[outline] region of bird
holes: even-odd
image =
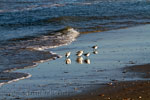
[[[87,64],[90,64],[90,59],[86,59],[83,61]]]
[[[84,51],[83,50],[79,50],[81,51],[78,51],[76,55],[78,56],[82,56],[82,55]]]
[[[68,58],[71,54],[71,52],[67,52],[65,56]]]
[[[83,56],[82,58],[81,56],[77,58],[76,61],[77,63],[82,64],[83,62]]]
[[[95,49],[98,49],[98,46],[96,45],[91,48]]]
[[[71,64],[71,59],[69,58],[66,59],[66,64]]]
[[[87,57],[90,56],[90,52],[86,53],[83,55]]]

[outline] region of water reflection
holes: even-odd
[[[69,58],[66,59],[66,64],[71,64],[71,59]]]
[[[91,63],[90,59],[86,59],[83,61],[87,64],[90,64]]]
[[[76,62],[80,64],[83,64],[83,57],[77,57]]]
[[[89,52],[84,53],[84,51],[82,50],[76,52],[76,57],[78,58],[75,59],[76,63],[80,64],[84,64],[82,63],[87,64],[91,64],[91,60],[89,59],[90,55],[94,54],[95,55],[99,53],[98,50],[98,46],[96,45],[92,47],[94,49]],[[70,58],[71,52],[69,51],[70,52],[66,52],[65,56],[66,58],[65,62],[67,63],[65,64],[71,64],[71,59]]]
[[[94,49],[93,54],[98,54],[98,52],[99,51],[95,50]]]

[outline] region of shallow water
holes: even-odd
[[[80,34],[72,28],[67,29],[61,30],[60,31],[53,33],[56,35],[48,35],[37,37],[24,38],[17,40],[19,39],[13,39],[6,42],[1,42],[0,47],[1,45],[0,54],[0,72],[2,72],[0,75],[1,84],[2,83],[6,83],[12,80],[13,79],[15,79],[23,77],[28,77],[26,74],[20,75],[21,74],[13,73],[17,76],[12,78],[8,76],[7,77],[7,72],[9,76],[9,73],[13,75],[10,71],[20,69],[28,68],[33,67],[37,65],[37,63],[43,62],[49,60],[53,60],[57,58],[60,58],[60,56],[49,51],[44,51],[44,49],[57,47],[59,46],[66,45],[70,43],[75,40],[75,38]],[[3,79],[3,75],[5,75],[4,77]]]
[[[53,48],[70,44],[72,42],[78,37],[80,33],[88,33],[101,31],[105,31],[117,29],[150,23],[150,1],[146,0],[20,0],[0,0],[0,36],[1,34],[0,41],[0,72],[2,72],[2,76],[7,76],[6,71],[8,74],[13,74],[13,73],[8,73],[8,71],[19,69],[27,68],[35,66],[38,62],[53,59],[61,57],[49,51],[41,51],[49,48]],[[8,79],[7,78],[0,77],[1,82],[9,82],[12,78]],[[13,79],[20,78],[23,76],[15,73],[14,74],[19,76],[14,77]],[[81,41],[87,41],[85,39]],[[26,76],[26,74],[22,74]]]
[[[20,70],[16,70],[15,72],[20,72],[33,74],[30,78],[2,86],[0,92],[1,98],[8,98],[6,99],[12,98],[9,100],[16,98],[24,98],[47,97],[51,98],[61,96],[67,96],[84,93],[92,89],[99,88],[100,84],[105,84],[109,82],[119,81],[140,80],[144,80],[138,76],[141,74],[126,72],[124,74],[122,69],[126,66],[130,66],[149,63],[150,59],[149,52],[150,54],[150,46],[149,35],[150,37],[149,30],[150,32],[149,25],[145,25],[147,26],[142,26],[133,28],[118,30],[111,31],[105,32],[82,35],[74,42],[70,45],[60,47],[52,49],[51,50],[58,53],[60,55],[64,56],[65,52],[70,51],[72,52],[70,58],[73,62],[70,64],[65,64],[65,57],[55,60],[39,64],[37,67]],[[83,64],[76,63],[76,58],[77,60],[76,51],[83,50],[86,52],[90,52],[92,54],[88,57],[91,61],[91,65],[84,62]],[[90,47],[94,44],[99,45],[98,54],[93,54],[93,49]],[[85,61],[86,57],[82,56]],[[9,94],[11,96],[6,96]]]

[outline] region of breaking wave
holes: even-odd
[[[49,51],[47,51],[44,49],[52,48],[68,44],[75,40],[80,33],[74,29],[70,27],[67,27],[67,28],[57,31],[56,31],[52,33],[48,33],[47,35],[43,35],[35,37],[31,37],[17,38],[6,41],[0,44],[0,80],[1,86],[3,83],[7,83],[21,79],[23,79],[30,76],[29,74],[20,73],[16,73],[12,72],[11,71],[19,69],[22,69],[36,66],[38,63],[43,62],[49,60],[53,60],[57,58],[60,58],[60,56]],[[15,77],[9,77],[10,75]],[[3,77],[4,76],[6,77]]]

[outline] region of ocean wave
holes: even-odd
[[[0,50],[0,73],[7,74],[8,72],[12,74],[14,74],[10,72],[14,70],[28,68],[36,66],[39,63],[44,62],[48,60],[52,60],[62,57],[58,55],[49,51],[45,51],[45,49],[52,48],[68,44],[75,40],[80,33],[74,29],[70,27],[66,27],[68,28],[65,28],[55,32],[47,34],[47,35],[35,37],[25,38],[20,38],[8,40],[7,42],[3,43],[0,44],[1,49]],[[7,80],[8,79],[4,80],[8,82],[5,82],[8,83],[15,79],[16,80],[18,80],[18,78],[16,78],[18,77]],[[0,74],[0,80],[1,86],[4,82],[5,83],[1,76]],[[24,77],[26,77],[26,74],[22,73],[23,74],[22,77],[20,76],[19,79],[23,79],[21,78]],[[16,74],[15,72],[14,75]]]
[[[11,83],[17,81],[22,80],[28,78],[29,78],[33,75],[29,74],[22,73],[18,73],[10,72],[12,73],[8,72],[7,73],[5,72],[1,72],[0,75],[0,87],[5,84]]]
[[[10,9],[8,9],[0,10],[0,13],[6,13],[10,12],[8,13],[13,12],[18,12],[29,11],[42,9],[47,8],[53,8],[65,6],[65,4],[61,4],[55,3],[57,4],[50,4],[36,5],[32,5],[23,7],[21,6],[17,8],[13,7]]]
[[[129,26],[129,28],[131,24],[126,22],[132,21],[136,23],[132,23],[133,26],[141,23],[139,22],[145,21],[150,22],[150,20],[149,15],[150,17],[149,8],[150,10],[149,3],[148,3],[143,0],[141,2],[137,1],[133,2],[125,2],[129,0],[125,0],[121,2],[116,2],[122,0],[106,0],[108,1],[100,0],[83,0],[79,2],[79,0],[75,1],[69,1],[71,2],[62,1],[58,3],[57,2],[51,3],[42,3],[28,4],[28,6],[24,8],[27,9],[29,8],[29,11],[20,12],[12,13],[4,13],[0,14],[0,29],[6,31],[7,35],[7,31],[12,32],[8,30],[10,29],[14,30],[12,31],[17,31],[22,28],[23,31],[25,29],[24,33],[28,35],[29,32],[25,33],[25,31],[31,31],[27,29],[31,28],[31,27],[35,30],[41,31],[50,30],[56,30],[61,28],[65,26],[70,26],[78,29],[82,32],[102,31],[106,30],[117,29],[119,28],[118,25],[123,26]],[[55,9],[51,9],[52,6],[59,7]],[[115,26],[112,24],[113,22],[119,24]],[[7,10],[3,8],[0,12],[2,12],[2,10]],[[119,23],[120,20],[125,22],[123,22]],[[41,30],[37,27],[42,27]],[[31,11],[32,8],[36,10]],[[113,1],[114,2],[109,2],[109,1]],[[19,9],[21,11],[22,9],[23,8]],[[17,33],[13,32],[13,34]],[[12,7],[7,7],[10,8]],[[37,33],[36,31],[35,34]]]
[[[42,19],[42,18],[37,19],[33,17],[32,20],[28,18],[29,19],[24,18],[19,20],[19,19],[13,22],[13,21],[4,22],[0,22],[0,27],[3,28],[15,28],[13,29],[19,28],[30,27],[43,26],[43,27],[47,26],[52,27],[55,31],[55,27],[64,27],[62,26],[67,25],[72,26],[84,32],[85,30],[87,33],[88,29],[90,33],[91,29],[90,27],[95,27],[95,30],[97,27],[99,31],[100,29],[101,31],[106,30],[102,27],[105,27],[110,30],[112,28],[110,27],[115,27],[115,26],[111,24],[115,23],[121,26],[122,25],[126,24],[127,26],[131,24],[130,22],[132,22],[133,25],[140,24],[140,23],[143,24],[143,22],[150,22],[149,15],[142,15],[142,16],[138,14],[133,14],[135,15],[129,14],[125,14],[127,15],[116,15],[98,16],[63,16],[47,18]],[[101,28],[98,28],[100,25]]]
[[[76,39],[80,33],[74,29],[70,27],[68,27],[63,29],[50,33],[48,33],[44,35],[34,36],[36,37],[32,36],[30,37],[16,38],[12,39],[5,41],[7,42],[1,43],[1,47],[8,49],[12,49],[17,48],[22,49],[20,48],[25,48],[38,49],[36,50],[43,48],[42,50],[50,48],[58,47],[59,46],[66,45],[70,43]]]

